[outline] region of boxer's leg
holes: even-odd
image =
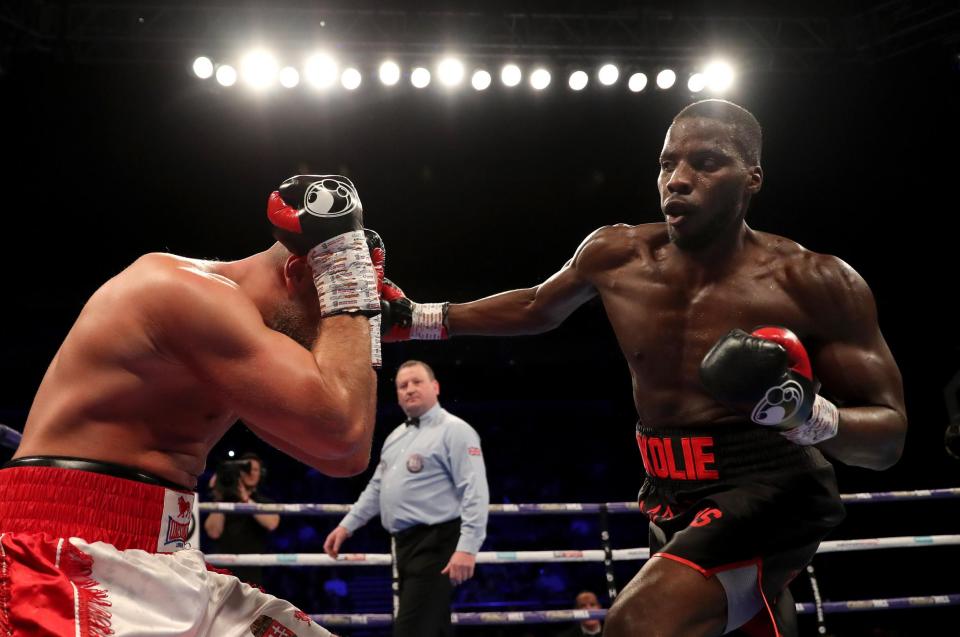
[[[723,587],[715,577],[705,577],[693,568],[670,559],[655,557],[648,561],[640,571],[618,596],[608,614],[604,626],[604,637],[635,637],[649,635],[664,637],[714,637],[722,634],[726,623],[727,602]]]

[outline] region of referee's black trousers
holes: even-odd
[[[398,615],[394,623],[393,637],[450,637],[454,634],[450,618],[451,608],[452,585],[448,575],[441,574],[455,550],[459,540],[461,520],[457,519],[431,526],[420,525],[403,530],[395,536],[397,565],[399,576],[399,604]]]

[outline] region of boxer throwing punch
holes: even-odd
[[[462,304],[414,304],[389,280],[384,284],[386,340],[445,338],[449,336],[537,334],[552,329],[588,300],[599,295],[630,368],[638,416],[637,437],[646,474],[639,503],[650,519],[651,558],[613,603],[603,633],[608,637],[651,635],[687,637],[721,635],[740,629],[751,635],[795,635],[796,620],[787,585],[812,557],[821,539],[844,518],[832,466],[823,455],[847,464],[880,470],[897,462],[907,427],[900,374],[879,328],[874,300],[864,279],[838,258],[812,252],[785,238],[753,230],[744,221],[749,202],[762,186],[760,125],[751,113],[729,101],[707,100],[683,108],[669,127],[660,157],[659,188],[664,223],[606,226],[587,236],[570,261],[542,284]]]
[[[298,176],[284,182],[269,198],[268,213],[280,242],[263,252],[232,262],[199,261],[168,254],[146,254],[92,294],[49,367],[32,405],[19,449],[0,475],[0,635],[100,636],[117,634],[241,636],[288,635],[317,637],[331,635],[292,605],[219,573],[207,572],[201,552],[186,546],[196,483],[211,448],[239,417],[268,443],[330,476],[348,476],[363,472],[369,461],[375,411],[376,379],[372,368],[369,318],[379,313],[377,266],[382,266],[382,246],[375,247],[373,262],[362,225],[362,207],[351,182],[339,176]]]

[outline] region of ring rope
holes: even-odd
[[[392,564],[391,554],[341,554],[335,559],[321,553],[291,553],[287,554],[210,554],[205,557],[207,561],[216,566],[375,566]],[[817,554],[868,550],[938,546],[960,545],[960,533],[951,535],[913,536],[827,541],[820,544]],[[604,562],[605,552],[599,549],[589,550],[515,551],[481,552],[477,554],[477,564],[569,562]],[[649,559],[649,548],[613,549],[613,559],[617,561],[632,561]]]
[[[451,614],[452,622],[459,625],[522,624],[537,624],[582,621],[589,619],[604,619],[607,610],[547,610],[545,611],[520,611],[457,613]],[[882,599],[852,600],[823,603],[823,611],[828,614],[868,611],[960,605],[960,593],[939,595],[905,597]],[[315,614],[309,616],[323,626],[386,626],[393,622],[390,614],[369,613],[371,614]],[[811,603],[796,603],[796,609],[799,614],[811,614],[815,612],[815,605]]]
[[[317,516],[345,514],[350,512],[351,504],[262,503],[201,502],[199,506],[201,512],[222,512],[252,514],[257,513],[268,513]],[[489,509],[490,514],[507,515],[603,513],[604,509],[609,513],[640,513],[637,502],[612,502],[610,503],[551,503],[529,504],[490,504]],[[921,489],[920,490],[846,494],[840,496],[842,501],[849,504],[868,502],[882,502],[960,498],[960,488]]]
[[[20,432],[12,428],[2,424],[0,424],[0,446],[7,447],[15,449],[19,446],[22,436]]]

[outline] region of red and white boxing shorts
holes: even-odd
[[[84,470],[44,466],[19,466],[0,469],[0,637],[158,637],[164,635],[226,637],[332,637],[330,632],[316,624],[293,605],[240,582],[236,577],[208,570],[200,551],[185,546],[192,519],[193,493]]]

